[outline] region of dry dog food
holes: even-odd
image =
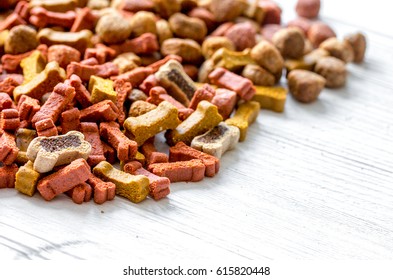
[[[37,192],[47,201],[59,196],[79,204],[93,200],[97,205],[113,200],[116,194],[136,203],[149,199],[160,200],[170,196],[170,183],[182,181],[195,182],[217,174],[224,153],[246,139],[248,129],[258,116],[261,108],[279,112],[284,112],[288,87],[293,98],[302,102],[313,102],[325,87],[340,87],[346,81],[346,63],[363,61],[366,49],[366,37],[360,32],[337,39],[334,30],[325,23],[317,19],[321,5],[320,0],[298,0],[295,9],[299,17],[286,23],[281,23],[282,10],[274,1],[216,0],[201,1],[189,0],[52,0],[38,0],[24,1],[0,1],[0,57],[0,188],[13,188],[31,197]],[[163,148],[165,140],[170,150]],[[287,86],[281,84],[286,78]]]

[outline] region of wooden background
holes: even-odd
[[[321,18],[336,30],[340,38],[347,33],[361,30],[367,34],[369,45],[365,62],[360,65],[348,65],[349,77],[347,85],[339,90],[324,90],[318,101],[310,105],[299,104],[289,96],[284,114],[262,111],[256,122],[250,129],[247,140],[223,156],[221,169],[218,175],[198,183],[177,183],[172,185],[172,193],[168,198],[158,202],[149,199],[139,204],[134,204],[120,197],[101,205],[90,203],[75,205],[67,196],[60,196],[51,202],[45,202],[37,193],[32,199],[13,190],[0,190],[0,259],[131,259],[148,260],[152,257],[166,259],[305,259],[391,259],[393,255],[393,95],[392,69],[393,65],[393,44],[392,19],[381,0],[374,0],[372,9],[369,1],[346,1],[330,0],[323,3]],[[293,18],[294,1],[279,1],[284,11],[284,21]]]

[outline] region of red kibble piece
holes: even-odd
[[[216,94],[215,95],[211,101],[211,103],[217,106],[218,110],[218,111],[223,118],[223,120],[228,119],[233,110],[236,104],[237,100],[237,94],[233,91],[221,88],[220,88],[216,90]]]
[[[82,184],[79,184],[74,187],[66,192],[67,195],[70,196],[74,203],[79,204],[83,204],[81,203],[90,201],[92,195],[92,188],[89,184],[85,183],[80,183]]]
[[[100,124],[100,133],[101,137],[105,140],[116,150],[118,159],[121,161],[128,161],[134,158],[137,152],[138,147],[136,142],[126,137],[121,131],[118,124],[114,122],[104,122]]]
[[[18,111],[17,109],[3,109],[0,113],[0,130],[7,130],[14,131],[19,128],[20,124],[20,121]]]
[[[112,80],[116,80],[120,79],[131,83],[132,87],[138,87],[149,75],[153,74],[152,69],[148,67],[138,67],[134,69],[117,76],[111,77]]]
[[[92,13],[90,8],[86,7],[83,7],[76,15],[76,17],[74,22],[70,30],[70,32],[78,32],[85,29],[92,30],[95,26],[99,18]]]
[[[84,122],[100,122],[104,121],[108,122],[110,121],[114,121],[118,118],[119,114],[119,111],[117,106],[110,100],[106,100],[96,103],[91,106],[81,110],[80,120]]]
[[[64,110],[68,104],[72,101],[75,95],[75,89],[67,84],[65,83],[58,83],[54,88],[53,92],[50,94],[48,99],[40,109],[34,116],[32,120],[33,126],[37,122],[44,119],[51,118],[54,124],[59,119],[60,115]]]
[[[3,69],[10,73],[17,71],[21,61],[25,58],[31,55],[31,54],[34,50],[21,54],[14,55],[10,54],[6,54],[1,57],[1,62],[3,65]],[[48,48],[45,44],[41,44],[37,48],[44,56],[46,59],[47,55],[47,48]]]
[[[58,135],[58,130],[55,125],[52,119],[50,118],[45,118],[47,119],[43,119],[35,123],[35,126],[37,133],[38,136],[45,136],[47,137],[54,136]]]
[[[111,164],[115,163],[117,158],[115,149],[105,142],[103,141],[101,141],[102,143],[104,154],[105,157],[107,162],[111,163]]]
[[[239,96],[241,98],[247,101],[252,99],[256,92],[255,88],[250,80],[220,67],[219,67],[209,74],[209,78],[212,83],[219,86],[235,91]]]
[[[15,180],[16,174],[18,170],[18,166],[15,164],[10,165],[0,166],[0,189],[3,188],[14,188],[15,186]]]
[[[268,24],[280,24],[281,22],[281,13],[282,11],[278,4],[272,1],[268,1],[262,0],[264,1],[259,1],[259,5],[263,10],[265,14],[264,20],[263,21],[263,25]]]
[[[17,148],[14,135],[5,131],[4,131],[0,137],[0,162],[1,162],[6,165],[10,165],[16,160],[18,153],[19,149]]]
[[[193,97],[190,102],[189,107],[190,108],[194,110],[196,110],[197,107],[200,101],[204,100],[211,101],[215,95],[215,90],[208,84],[204,84],[202,87],[202,88],[197,89],[194,94]]]
[[[121,79],[119,79],[114,82],[113,87],[114,85],[114,89],[117,93],[117,97],[116,104],[119,110],[118,119],[119,124],[122,126],[126,118],[126,114],[124,106],[124,104],[126,100],[132,89],[132,84]]]
[[[209,35],[213,37],[216,36],[224,36],[225,34],[234,24],[233,22],[226,22],[217,27],[217,28]]]
[[[114,183],[110,182],[105,182],[100,179],[92,174],[91,175],[87,181],[88,184],[94,189],[94,193],[93,198],[95,203],[100,204],[101,204],[107,201],[113,200],[115,197],[115,193],[116,187]]]
[[[0,92],[6,93],[10,96],[12,96],[13,92],[15,88],[16,87],[20,85],[20,83],[15,79],[11,77],[7,77],[1,82],[0,83]]]
[[[314,47],[318,47],[321,43],[327,39],[332,37],[336,37],[336,35],[332,28],[331,28],[326,24],[322,22],[313,22],[308,31],[307,36],[310,41],[313,45]]]
[[[86,88],[82,83],[81,79],[76,75],[71,75],[71,76],[68,81],[65,82],[67,83],[75,89],[75,98],[82,107],[82,108],[86,108],[92,105],[91,100],[91,96],[87,89]]]
[[[62,193],[66,192],[76,186],[85,182],[91,176],[90,167],[84,159],[77,159],[72,162],[68,165],[56,172],[50,175],[45,177],[38,182],[37,188],[40,193],[44,199],[48,201],[53,199],[56,196]]]
[[[152,88],[159,85],[157,80],[154,74],[151,74],[139,85],[139,89],[143,91],[144,93],[148,94]]]
[[[2,111],[4,109],[8,109],[13,107],[14,105],[14,104],[11,98],[8,94],[4,92],[0,92],[0,111]]]
[[[26,25],[26,22],[19,14],[15,13],[11,13],[6,19],[0,23],[0,32],[5,30],[9,30],[13,27],[19,25]]]
[[[39,28],[43,28],[49,25],[53,25],[60,26],[67,28],[71,28],[75,20],[76,14],[74,11],[68,11],[64,13],[56,12],[49,11],[42,7],[35,7],[30,10],[30,17],[29,19],[30,23],[34,25]]]
[[[146,33],[134,39],[128,40],[121,44],[108,46],[116,51],[116,55],[127,52],[132,52],[138,55],[145,54],[150,54],[160,50],[160,49],[156,35],[151,33]]]
[[[67,67],[67,78],[71,77],[74,73],[75,74],[80,77],[81,81],[89,81],[91,75],[92,76],[93,75],[104,78],[109,78],[109,77],[118,75],[119,70],[118,69],[117,65],[111,62],[109,62],[99,65],[92,65],[94,66],[83,64],[84,63],[71,62]]]
[[[254,27],[249,23],[247,22],[243,22],[245,23],[240,23],[236,24],[231,27],[226,31],[225,35],[234,45],[238,51],[242,51],[247,48],[251,48],[255,46],[256,44],[256,31]]]
[[[299,17],[295,19],[288,22],[287,26],[290,27],[297,27],[301,29],[304,33],[305,34],[307,34],[312,24],[312,21],[306,18],[302,17]]]
[[[90,58],[82,60],[80,63],[80,64],[85,65],[93,66],[95,65],[99,65],[97,58],[93,57],[90,57]]]
[[[219,159],[213,156],[200,151],[193,148],[189,146],[182,142],[178,142],[175,146],[170,147],[169,158],[169,162],[185,161],[193,159],[198,159],[202,161],[206,168],[205,171],[205,176],[212,177],[219,171],[220,163]]]
[[[154,11],[154,2],[150,0],[123,0],[119,8],[130,12],[147,11]]]
[[[154,144],[154,137],[145,142],[140,148],[141,153],[145,156],[147,163],[147,165],[154,163],[167,162],[169,161],[168,157],[169,156],[164,153],[158,152],[155,147]]]
[[[104,151],[103,145],[101,139],[100,141],[100,136],[98,126],[96,123],[92,122],[84,122],[80,123],[80,130],[84,135],[86,141],[90,143],[91,147],[91,152],[87,160],[88,164],[92,167],[96,165],[100,162],[105,160]]]
[[[205,174],[205,166],[201,160],[197,159],[193,159],[188,161],[183,161],[163,163],[155,163],[148,166],[148,170],[157,176],[166,177],[172,182],[178,182],[182,181],[189,182],[189,181],[194,182],[200,181],[204,178]]]
[[[61,113],[61,130],[62,134],[66,134],[68,132],[72,130],[79,130],[80,122],[80,111],[76,108],[72,108]]]
[[[165,56],[164,58],[153,63],[148,66],[152,71],[154,73],[156,73],[159,69],[159,68],[165,64],[170,60],[175,60],[181,63],[182,62],[182,58],[180,56],[172,54]]]
[[[17,107],[19,111],[19,116],[21,123],[21,127],[27,127],[31,126],[33,117],[40,109],[40,105],[38,100],[33,98],[26,95],[22,95],[24,96],[21,96],[18,102],[18,106]]]
[[[295,9],[298,15],[302,17],[312,19],[318,17],[319,11],[320,11],[321,1],[319,0],[298,0]]]
[[[267,24],[265,25],[264,25],[261,31],[261,33],[264,39],[270,42],[272,42],[272,39],[275,33],[283,28],[280,24]]]
[[[99,43],[94,47],[96,48],[87,48],[85,52],[84,58],[85,60],[93,57],[97,59],[98,64],[102,64],[109,60],[113,59],[116,55],[116,51],[111,48]]]

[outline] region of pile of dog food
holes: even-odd
[[[171,182],[198,182],[205,177],[214,177],[219,170],[221,155],[246,139],[248,127],[255,121],[261,109],[283,112],[288,90],[297,101],[307,103],[315,101],[324,87],[337,88],[346,84],[346,64],[363,62],[366,46],[365,36],[360,33],[351,34],[342,39],[337,38],[335,32],[318,18],[321,5],[320,0],[299,0],[295,7],[298,17],[284,25],[281,21],[281,8],[273,1],[265,0],[6,0],[0,3],[0,188],[14,188],[25,195],[32,196],[38,192],[47,202],[64,193],[78,204],[92,200],[100,205],[118,195],[137,203],[149,197],[158,200],[169,195]],[[155,148],[163,138],[169,147],[169,154]],[[288,86],[280,86],[280,82],[286,79]],[[161,132],[165,137],[157,137]]]

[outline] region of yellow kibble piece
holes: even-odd
[[[25,58],[21,61],[20,65],[23,71],[24,79],[24,83],[28,83],[29,82],[36,76],[41,72],[44,70],[46,63],[45,59],[41,52],[37,50],[34,50],[31,55]]]
[[[109,163],[105,161],[101,161],[93,170],[93,174],[105,181],[114,183],[116,186],[116,194],[124,197],[135,203],[139,203],[145,199],[149,193],[149,180],[146,176],[140,175],[132,175],[119,170],[115,168]]]
[[[91,94],[91,101],[93,104],[105,100],[110,100],[116,103],[117,98],[117,94],[113,87],[113,81],[108,79],[104,79],[100,77],[94,75],[90,77],[89,84],[89,90]]]
[[[33,196],[36,190],[38,181],[40,177],[40,173],[34,170],[33,167],[33,162],[29,161],[23,166],[21,166],[16,174],[15,189],[16,189],[20,192],[29,196]]]
[[[271,87],[255,86],[256,90],[256,93],[252,99],[252,101],[255,101],[259,103],[261,108],[271,110],[277,112],[283,112],[284,110],[286,99],[287,93],[287,89],[286,89],[282,87]]]
[[[240,137],[239,141],[241,142],[245,140],[247,134],[248,128],[256,119],[259,113],[260,108],[260,104],[258,102],[254,101],[248,101],[246,102],[241,104],[235,112],[234,116],[230,118],[225,121],[228,125],[232,125],[238,127],[240,131]]]

